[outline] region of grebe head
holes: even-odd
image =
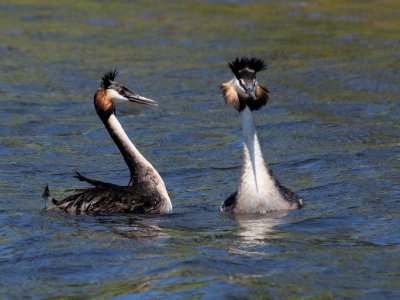
[[[231,105],[240,112],[247,106],[252,110],[256,110],[265,105],[268,99],[268,90],[258,84],[256,77],[256,73],[266,69],[266,65],[262,59],[255,57],[244,57],[238,58],[238,57],[229,63],[228,66],[234,74],[234,78],[229,82],[221,85],[226,102]]]
[[[136,94],[129,89],[123,85],[119,83],[114,81],[116,76],[118,75],[118,71],[115,69],[114,71],[110,71],[104,74],[100,85],[102,89],[106,91],[108,96],[113,103],[129,101],[138,103],[143,104],[157,106],[157,102],[151,99]]]
[[[123,85],[115,81],[116,76],[118,75],[118,71],[115,69],[114,71],[110,71],[104,74],[100,83],[100,86],[96,93],[94,97],[94,103],[97,111],[100,116],[107,115],[115,111],[115,104],[121,102],[134,102],[147,105],[157,106],[159,104],[157,102],[151,99],[136,94],[132,91]]]

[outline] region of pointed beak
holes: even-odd
[[[134,92],[127,88],[123,86],[120,86],[118,92],[127,99],[132,102],[134,102],[147,105],[156,106],[159,104],[157,102],[153,100],[139,95],[134,93]]]
[[[250,88],[246,88],[245,90],[248,95],[254,100],[256,100],[255,89],[252,88],[248,89]]]
[[[246,93],[254,100],[256,99],[256,95],[255,94],[256,90],[254,86],[250,85],[243,85],[243,87]]]
[[[129,101],[138,103],[147,105],[156,106],[159,104],[155,101],[151,99],[141,96],[137,94],[131,93],[126,93],[125,96]]]
[[[247,95],[251,97],[254,101],[256,98],[256,94],[255,96],[256,89],[256,85],[254,80],[248,80],[240,79],[240,84],[242,88],[243,88]]]

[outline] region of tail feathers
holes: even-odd
[[[45,189],[42,195],[42,196],[45,201],[45,209],[47,210],[51,209],[56,206],[58,202],[53,198],[51,197],[48,185],[46,185]]]

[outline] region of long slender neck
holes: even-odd
[[[124,158],[125,161],[130,169],[131,177],[130,183],[137,192],[146,195],[153,195],[153,197],[160,199],[161,203],[160,211],[164,212],[168,212],[172,211],[172,205],[163,180],[157,171],[146,159],[133,144],[126,134],[114,113],[111,113],[108,118],[101,118],[110,135],[119,149]]]
[[[101,86],[97,91],[94,97],[94,105],[98,115],[104,124],[113,140],[118,147],[130,171],[131,175],[130,184],[138,195],[145,197],[150,197],[155,201],[158,199],[161,206],[159,209],[163,212],[168,212],[172,211],[172,205],[163,180],[155,168],[145,158],[134,145],[126,134],[114,113],[115,107],[109,96],[107,98],[107,93]]]
[[[142,178],[145,178],[149,171],[149,169],[156,173],[159,176],[157,171],[155,169],[146,159],[139,151],[134,145],[126,134],[117,118],[113,112],[108,118],[101,118],[104,124],[113,140],[118,147],[126,163],[130,170],[131,176],[131,180],[132,184],[133,184]]]
[[[256,132],[255,126],[253,120],[252,113],[247,106],[240,114],[241,118],[243,136],[244,150],[244,163],[243,168],[247,170],[245,180],[253,182],[257,194],[259,189],[259,185],[264,184],[260,181],[264,176],[266,171],[265,164]],[[245,172],[243,172],[241,177],[243,177]]]

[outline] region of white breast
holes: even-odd
[[[273,179],[269,174],[264,161],[254,125],[251,110],[247,107],[240,113],[242,123],[244,148],[243,157],[243,166],[236,203],[234,210],[235,212],[252,213],[263,213],[270,211],[286,209],[290,209],[290,204],[283,198],[275,184]]]

